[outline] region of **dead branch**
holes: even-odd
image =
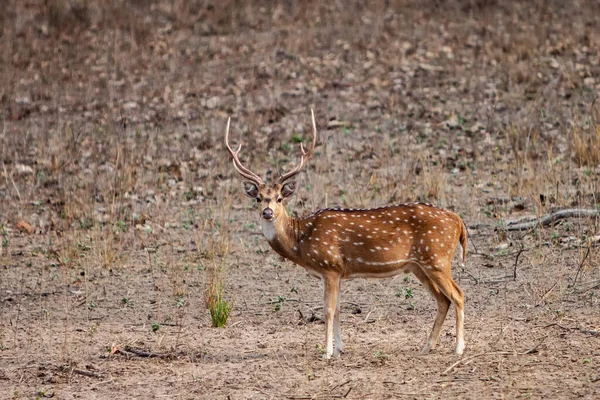
[[[548,226],[553,225],[561,219],[591,217],[600,216],[600,210],[594,209],[566,209],[555,211],[536,219],[526,222],[508,221],[504,229],[508,231],[519,231],[528,230],[540,226]]]
[[[583,269],[584,264],[590,253],[591,245],[591,243],[590,243],[587,248],[586,252],[584,256],[581,260],[578,267],[575,277],[572,284],[568,286],[572,287],[575,287],[575,285],[582,269]]]

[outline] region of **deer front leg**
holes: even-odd
[[[334,319],[336,311],[339,289],[339,277],[326,276],[323,278],[324,284],[324,306],[325,328],[326,329],[325,336],[325,353],[324,358],[329,359],[334,353]],[[335,355],[338,356],[339,352]]]

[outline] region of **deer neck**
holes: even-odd
[[[299,239],[298,230],[298,221],[285,213],[278,217],[275,221],[268,221],[262,218],[260,220],[263,234],[273,249],[280,255],[293,261],[297,259],[297,244]]]

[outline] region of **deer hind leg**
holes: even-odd
[[[456,311],[456,355],[462,355],[465,346],[464,339],[464,294],[460,288],[453,279],[450,270],[450,266],[443,268],[434,268],[426,271],[427,276],[438,286],[440,291],[455,305]]]
[[[334,356],[338,358],[343,349],[343,343],[341,334],[340,319],[341,297],[341,278],[338,282],[338,292],[334,317]]]
[[[332,355],[339,356],[339,352],[334,353],[334,318],[336,313],[336,309],[338,301],[338,296],[340,284],[340,277],[323,276],[324,286],[324,312],[326,332],[325,335],[325,353],[324,358],[330,359]]]
[[[442,326],[447,314],[451,302],[445,294],[441,292],[439,287],[419,268],[415,268],[413,272],[417,279],[422,283],[435,299],[437,304],[437,313],[431,333],[426,344],[422,349],[422,353],[427,353],[431,350],[435,349],[440,335]]]

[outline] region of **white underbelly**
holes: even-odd
[[[344,277],[343,279],[369,278],[379,278],[377,279],[385,278],[389,278],[401,274],[409,273],[408,269],[402,268],[395,270],[390,270],[382,272],[360,272],[352,273]]]

